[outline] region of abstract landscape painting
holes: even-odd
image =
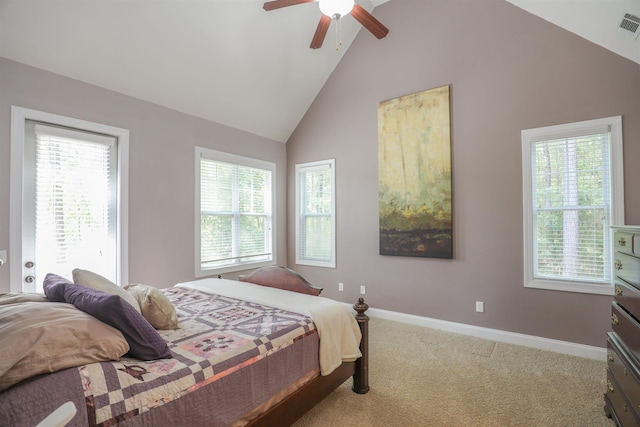
[[[452,235],[452,189],[450,123],[450,94],[449,85],[381,102],[378,106],[379,162],[379,221],[380,255],[440,258],[453,258]]]

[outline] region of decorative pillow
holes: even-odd
[[[45,277],[43,281],[43,286],[44,292],[46,296],[50,301],[55,302],[66,302],[64,298],[64,291],[66,285],[74,285],[68,279],[52,273],[48,273]]]
[[[18,303],[25,302],[49,302],[49,300],[44,294],[38,293],[7,293],[3,294],[0,294],[0,305],[5,305]]]
[[[57,298],[61,292],[64,296],[64,301],[73,304],[76,308],[89,314],[122,332],[130,347],[129,356],[144,360],[152,360],[162,358],[172,358],[171,353],[165,341],[147,320],[128,303],[118,295],[114,295],[90,288],[59,280],[55,281],[50,278],[54,274],[48,274],[44,282],[45,293],[49,299]]]
[[[80,285],[101,291],[109,294],[121,296],[124,300],[128,302],[140,313],[141,311],[137,302],[133,296],[117,285],[104,277],[88,270],[76,269],[72,270],[73,281],[76,285]]]
[[[130,284],[122,287],[136,299],[141,309],[141,313],[149,323],[157,329],[166,330],[178,328],[178,320],[175,308],[171,302],[161,290],[151,286],[140,284]]]
[[[129,346],[120,331],[77,309],[70,304],[60,303],[23,302],[10,304],[0,305],[0,322],[2,329],[0,336],[0,392],[19,382],[35,375],[53,372],[63,369],[100,361],[117,360],[129,351]]]

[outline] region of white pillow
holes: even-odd
[[[72,272],[74,284],[84,286],[110,294],[120,296],[134,307],[138,313],[142,313],[140,307],[136,299],[129,293],[104,277],[88,270],[74,269]]]

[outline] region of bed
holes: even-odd
[[[160,291],[175,307],[179,328],[156,331],[171,355],[164,357],[145,356],[149,349],[132,347],[118,360],[91,362],[35,376],[16,383],[0,393],[0,426],[33,426],[67,402],[72,402],[77,411],[67,426],[153,426],[157,425],[188,426],[246,425],[253,426],[290,425],[349,378],[353,376],[353,391],[361,394],[368,393],[368,305],[361,298],[354,306],[355,316],[342,304],[319,296],[321,289],[313,286],[293,270],[281,267],[264,267],[237,281],[212,278],[183,283]],[[58,307],[79,316],[76,300],[71,308],[68,301],[59,302],[50,296],[48,301],[21,301],[22,307],[40,310]],[[0,323],[0,344],[4,327]],[[132,354],[140,355],[144,360],[133,358]]]

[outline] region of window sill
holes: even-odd
[[[335,261],[320,261],[306,260],[302,260],[296,259],[296,265],[312,266],[317,267],[332,268],[336,268],[336,266]]]
[[[525,284],[525,288],[541,289],[559,291],[592,294],[596,294],[612,296],[614,295],[614,289],[613,284],[607,285],[584,282],[555,281],[553,280],[543,280],[537,279]]]

